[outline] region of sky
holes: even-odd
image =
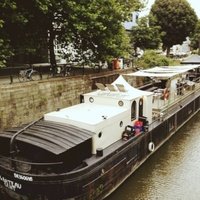
[[[188,2],[194,10],[196,13],[199,19],[200,19],[200,5],[199,0],[187,0]],[[149,15],[148,14],[152,5],[155,1],[156,0],[148,0],[147,8],[145,9],[144,10],[144,11],[140,13],[140,17],[141,16]]]

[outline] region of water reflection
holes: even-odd
[[[110,196],[105,200],[196,200],[200,199],[200,123],[199,125],[200,117],[200,112],[189,122],[183,127],[163,146],[149,159],[122,185]]]

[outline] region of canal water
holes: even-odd
[[[137,170],[136,170],[134,174],[127,179],[114,193],[109,196],[106,200],[200,200],[200,122],[200,113],[199,113],[194,117],[185,125],[166,143]]]

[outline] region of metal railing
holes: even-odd
[[[181,106],[183,102],[195,92],[200,90],[200,77],[195,79],[195,82],[187,82],[192,84],[181,86],[180,88],[176,88],[176,90],[170,92],[170,95],[168,99],[166,100],[158,98],[156,102],[155,100],[153,104],[154,105],[153,112],[153,120],[150,126],[151,129],[155,127],[159,121],[162,121],[165,117],[167,115],[178,105]]]

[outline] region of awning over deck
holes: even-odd
[[[181,74],[183,74],[189,71],[190,70],[196,69],[196,68],[200,67],[200,65],[182,65],[178,66],[172,66],[156,67],[144,70],[141,70],[133,73],[127,74],[125,75],[132,76],[148,77],[165,78],[171,78]]]
[[[123,77],[121,74],[112,84],[113,86],[114,84],[114,86],[119,84],[124,86],[125,92],[126,90],[129,94],[133,94],[137,97],[138,96],[150,96],[154,93],[151,92],[140,90],[136,88],[135,88],[128,83]]]
[[[181,64],[200,64],[200,56],[195,54],[191,55],[190,56],[186,58],[181,61]]]

